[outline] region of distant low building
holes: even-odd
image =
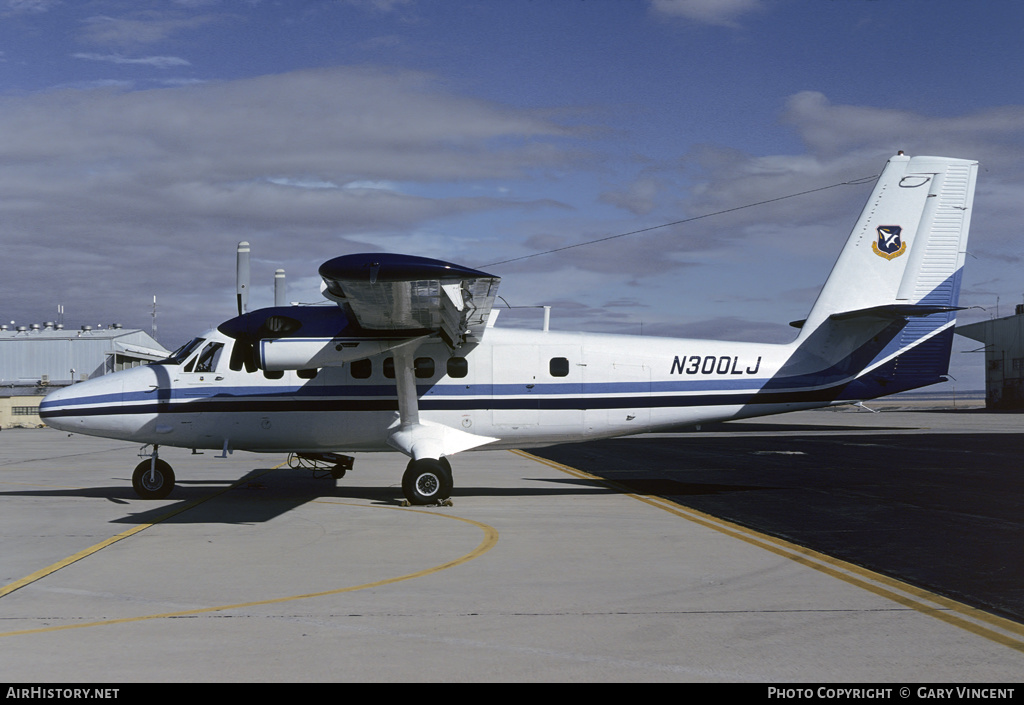
[[[39,402],[52,389],[130,367],[142,365],[166,357],[169,352],[149,335],[141,330],[124,329],[119,326],[93,329],[87,325],[78,330],[66,330],[51,323],[22,327],[12,330],[0,326],[0,428],[41,425],[38,413]]]
[[[986,407],[993,409],[1024,409],[1024,305],[1017,305],[1015,315],[956,327],[956,333],[984,344],[986,393]]]

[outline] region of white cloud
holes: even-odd
[[[601,201],[626,210],[635,215],[644,215],[650,212],[656,207],[663,185],[660,179],[649,177],[641,177],[632,182],[624,190],[604,192],[600,197]]]
[[[805,92],[790,97],[781,117],[805,142],[806,147],[789,154],[751,154],[713,144],[696,147],[679,160],[648,165],[641,176],[601,195],[601,200],[645,216],[641,219],[589,223],[576,214],[564,222],[533,223],[533,237],[514,237],[525,252],[551,250],[679,220],[718,215],[504,265],[495,273],[507,275],[508,287],[523,277],[544,293],[549,289],[599,307],[605,304],[602,298],[636,283],[652,306],[642,313],[646,331],[659,334],[706,335],[717,328],[717,338],[786,340],[793,333],[786,323],[805,316],[871,190],[873,177],[899,148],[912,155],[926,154],[979,159],[981,165],[964,286],[964,305],[993,305],[996,291],[1020,291],[1019,262],[1024,260],[1024,248],[1018,237],[1024,190],[1024,106],[1003,106],[955,116],[937,116],[883,107],[833,104],[821,93]],[[583,309],[564,309],[565,328],[605,329],[606,324]],[[569,280],[582,284],[582,271],[604,275],[606,286],[580,289],[576,296],[553,284]],[[705,321],[701,316],[705,308],[714,308],[717,318]],[[966,310],[964,321],[987,314]],[[656,177],[660,189],[645,180]],[[657,291],[669,292],[659,300]]]
[[[379,181],[353,181],[344,185],[344,188],[356,190],[363,189],[372,189],[398,192],[400,190],[395,182]]]
[[[453,94],[420,72],[343,69],[309,71],[170,89],[127,92],[112,90],[64,90],[0,97],[0,132],[13,138],[0,143],[0,237],[8,257],[23,263],[4,280],[15,294],[4,302],[11,309],[42,299],[120,310],[129,296],[160,294],[165,306],[183,312],[207,300],[227,307],[211,318],[230,316],[230,297],[215,293],[232,286],[230,262],[237,240],[250,240],[261,256],[279,258],[297,274],[307,273],[319,260],[351,249],[353,240],[415,230],[435,219],[535,206],[494,196],[473,196],[470,185],[484,180],[515,179],[537,170],[564,164],[572,157],[558,145],[573,133],[541,115]],[[39,252],[53,252],[69,265],[55,281]],[[430,186],[431,197],[398,191],[394,184]],[[188,301],[166,299],[167,291],[183,292]],[[164,321],[161,330],[173,335],[174,325]]]
[[[956,116],[930,116],[908,110],[864,106],[833,104],[822,92],[804,91],[788,98],[782,117],[783,121],[794,126],[812,153],[819,158],[833,158],[838,154],[884,150],[893,154],[900,148],[910,154],[933,154],[940,150],[944,155],[980,159],[989,164],[1019,163],[1017,156],[1024,141],[1024,106],[1016,105],[983,109],[973,113]]]
[[[211,15],[200,15],[189,17],[181,17],[153,13],[143,17],[116,17],[100,15],[90,17],[83,22],[79,40],[89,44],[106,47],[136,47],[164,41],[180,31],[192,29],[217,21],[218,17]]]
[[[369,10],[382,13],[388,13],[400,11],[409,8],[415,4],[416,0],[344,0],[345,3],[365,10]]]
[[[180,57],[166,56],[155,56],[132,58],[117,54],[74,53],[71,57],[84,60],[96,61],[127,65],[145,65],[163,69],[182,66],[191,66],[190,62]]]
[[[653,12],[664,16],[683,19],[705,24],[725,26],[736,26],[739,18],[762,8],[761,0],[651,0],[651,8]]]
[[[287,177],[271,177],[266,179],[270,183],[281,186],[306,189],[334,189],[339,188],[338,185],[330,181]]]
[[[60,4],[61,0],[6,0],[5,4],[7,12],[14,13],[42,13],[46,12]]]

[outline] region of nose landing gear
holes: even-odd
[[[136,466],[132,478],[132,486],[141,499],[161,499],[167,496],[172,490],[175,484],[175,477],[170,464],[158,458],[158,446],[154,444],[152,454],[145,453],[145,446],[140,452],[140,456],[146,458]]]

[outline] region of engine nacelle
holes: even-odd
[[[294,370],[341,366],[345,363],[371,357],[422,339],[422,337],[380,338],[356,337],[334,338],[291,338],[261,339],[258,344],[259,365],[263,370],[273,371]]]

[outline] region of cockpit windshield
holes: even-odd
[[[176,365],[182,363],[203,343],[205,339],[196,337],[172,353],[165,359],[152,363],[158,365]]]

